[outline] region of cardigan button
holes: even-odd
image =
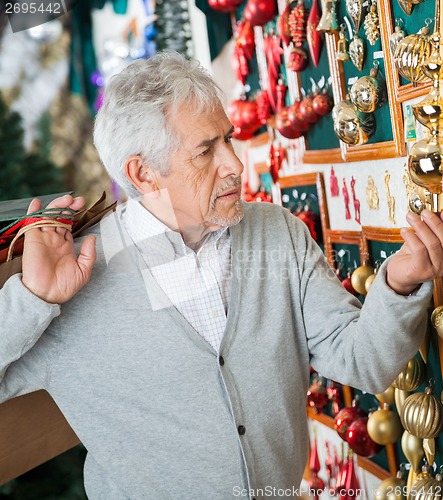
[[[237,429],[239,434],[240,435],[244,435],[246,431],[245,427],[243,425],[239,425]]]
[[[222,366],[224,365],[224,358],[221,356],[219,356],[219,365]]]

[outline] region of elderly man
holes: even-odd
[[[111,81],[96,122],[95,143],[108,171],[128,193],[129,201],[84,238],[77,258],[70,233],[60,228],[35,229],[26,235],[22,275],[14,275],[1,290],[0,400],[45,388],[52,396],[88,451],[85,467],[85,488],[90,499],[188,499],[268,498],[282,492],[288,497],[296,496],[307,454],[305,402],[310,364],[324,376],[372,392],[382,392],[415,353],[422,340],[432,285],[429,280],[443,274],[443,224],[439,217],[425,210],[421,219],[409,213],[410,229],[402,231],[406,245],[382,266],[363,307],[341,286],[303,224],[285,210],[270,204],[243,204],[240,200],[240,177],[243,167],[231,146],[232,128],[220,102],[217,86],[199,65],[171,52],[133,63]],[[79,209],[84,201],[67,196],[56,200],[52,207]],[[39,207],[39,201],[32,202],[31,211]]]

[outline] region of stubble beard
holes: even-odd
[[[244,211],[243,206],[241,200],[236,200],[232,207],[235,211],[234,216],[224,217],[217,213],[216,210],[217,197],[224,192],[228,191],[234,187],[241,187],[241,177],[239,176],[233,181],[226,183],[218,188],[211,198],[210,206],[211,210],[206,219],[209,223],[217,225],[223,227],[228,227],[233,226],[239,223],[242,219],[244,215]]]

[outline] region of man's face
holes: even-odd
[[[177,152],[172,154],[170,160],[170,170],[166,176],[157,176],[159,188],[168,190],[179,227],[189,229],[196,228],[213,230],[237,224],[243,216],[243,209],[240,202],[242,164],[234,152],[231,140],[233,128],[221,106],[216,111],[203,113],[196,117],[184,107],[173,118],[172,128],[178,135],[180,146]]]

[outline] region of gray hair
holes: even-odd
[[[195,60],[188,60],[178,53],[169,51],[159,53],[149,59],[138,60],[132,63],[120,73],[112,77],[106,88],[103,104],[96,116],[94,132],[94,142],[103,163],[109,174],[130,197],[140,195],[125,174],[124,167],[126,160],[132,155],[142,155],[143,161],[163,175],[168,173],[170,156],[179,146],[177,134],[173,130],[174,115],[182,105],[188,105],[192,113],[197,115],[205,110],[212,111],[221,105],[221,92],[207,71]]]

